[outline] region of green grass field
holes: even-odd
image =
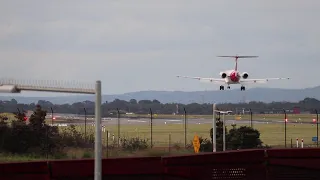
[[[122,151],[117,149],[109,149],[108,154],[105,148],[103,151],[103,157],[117,157],[140,156],[149,156],[189,154],[194,154],[192,149],[183,150],[184,144],[184,128],[182,124],[162,124],[162,125],[153,125],[153,138],[154,148],[150,149],[131,152]],[[267,123],[254,124],[253,127],[259,130],[261,134],[260,137],[264,144],[275,147],[284,147],[284,124]],[[297,124],[287,124],[287,147],[291,147],[291,138],[293,147],[296,147],[296,138],[299,138],[299,147],[301,144],[301,139],[304,139],[305,147],[314,144],[311,140],[313,136],[316,136],[316,124]],[[120,136],[128,138],[133,137],[139,137],[143,139],[150,139],[150,126],[146,125],[120,125]],[[196,135],[210,139],[209,135],[209,131],[211,127],[211,124],[188,124],[187,129],[187,143],[190,144],[195,134]],[[64,151],[68,156],[61,158],[66,159],[80,159],[84,157],[84,154],[91,154],[88,156],[92,157],[94,152],[92,148],[87,149],[79,148],[70,148],[66,147]],[[22,155],[0,154],[0,162],[8,161],[30,161],[42,159],[46,158],[33,155]],[[118,125],[106,126],[105,132],[102,133],[103,145],[107,144],[107,131],[111,133],[108,139],[108,144],[110,145],[117,142],[111,142],[113,133],[116,141],[118,133]],[[77,125],[75,129],[84,134],[84,125]],[[94,132],[95,127],[88,125],[87,128],[87,133],[89,134]],[[61,131],[66,129],[69,127],[59,127]],[[228,129],[233,128],[229,124]],[[169,153],[169,144],[171,150]],[[182,149],[176,148],[180,146]]]
[[[171,143],[184,143],[184,125],[172,124],[162,125],[154,125],[153,130],[153,142],[159,146],[166,146],[169,142],[169,135],[170,133]],[[270,145],[284,145],[284,124],[270,124],[254,124],[254,128],[257,128],[261,133],[261,138],[264,143]],[[311,138],[316,135],[316,124],[287,124],[287,144],[291,144],[291,137],[293,140],[293,144],[296,144],[296,138],[304,139],[305,144],[312,144]],[[120,134],[121,137],[131,137],[150,138],[150,127],[147,125],[121,125]],[[190,142],[195,134],[197,134],[205,138],[209,138],[209,130],[211,125],[205,124],[188,124],[187,133],[187,142]],[[316,118],[316,114],[287,114],[288,121],[309,122]],[[284,120],[284,114],[253,114],[253,120]],[[183,119],[184,115],[165,115],[161,114],[157,115],[155,113],[154,119],[160,118],[171,119]],[[250,115],[226,115],[225,119],[236,119],[239,121],[250,119]],[[117,125],[111,125],[105,129],[111,133],[109,140],[112,140],[112,134],[114,134],[116,139],[118,134],[117,129]],[[187,119],[211,119],[213,115],[187,115]],[[7,116],[10,120],[14,119],[14,115],[10,113],[2,113],[1,115]],[[87,132],[93,132],[94,128],[90,124],[87,127]],[[84,125],[76,127],[79,131],[84,132]],[[147,118],[151,115],[138,115],[142,118]],[[64,122],[64,120],[55,120],[54,123]],[[103,137],[106,141],[106,132],[104,132]],[[51,119],[47,119],[47,123],[51,123]],[[131,117],[136,115],[126,115]],[[230,129],[231,125],[227,128]],[[124,118],[123,114],[121,117]]]
[[[169,140],[171,137],[170,144],[184,144],[184,129],[183,125],[175,124],[169,124],[165,125],[153,125],[153,142],[155,146],[169,146]],[[270,124],[254,124],[254,128],[258,129],[261,134],[260,138],[265,144],[273,146],[284,146],[284,124]],[[289,148],[292,138],[293,145],[296,146],[296,138],[299,138],[299,145],[302,138],[304,140],[304,145],[313,144],[312,139],[313,136],[316,136],[316,125],[312,124],[287,124],[287,145]],[[150,131],[150,126],[146,125],[120,125],[120,137],[138,137],[148,139],[150,139],[151,135]],[[209,131],[211,124],[189,124],[187,130],[187,143],[190,143],[196,133],[199,136],[210,139]],[[112,134],[114,134],[116,140],[118,134],[117,125],[113,125],[111,126],[107,126],[105,130],[102,135],[105,144],[107,140],[107,130],[110,134],[109,141],[110,144],[112,140]],[[91,126],[87,126],[87,133],[94,132],[95,127]],[[84,126],[77,126],[77,129],[82,132],[84,132]],[[232,129],[231,124],[227,129]],[[65,128],[64,126],[59,128]]]

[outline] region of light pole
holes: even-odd
[[[53,111],[52,107],[50,107],[51,111],[51,117],[52,115],[51,119],[51,123],[53,126],[53,121],[54,117],[53,116]]]
[[[85,132],[84,130],[85,136],[85,143],[86,141],[87,136],[86,133],[87,126],[86,128],[87,124],[87,115],[86,108],[84,108],[85,122]]]
[[[286,144],[287,146],[286,141],[287,137],[286,139],[287,133],[286,134],[287,127],[286,129],[287,123],[287,115],[285,110],[283,108],[284,116],[285,116],[284,119],[285,117],[284,122],[285,129],[284,138],[285,144],[285,148],[287,147]]]
[[[151,143],[151,149],[153,146],[153,113],[151,107],[150,110],[150,131],[151,135],[150,133]]]
[[[31,91],[54,92],[66,93],[89,94],[96,94],[95,111],[95,121],[96,125],[95,138],[95,156],[94,160],[95,164],[94,169],[94,180],[102,180],[102,163],[101,128],[101,81],[96,81],[95,88],[88,88],[88,85],[91,86],[92,84],[80,84],[52,81],[43,81],[40,84],[38,80],[31,81],[29,80],[24,82],[20,80],[6,79],[0,79],[0,93],[19,93],[22,91]],[[69,85],[68,87],[62,87],[61,84]],[[72,84],[72,87],[69,86]]]
[[[184,137],[185,135],[184,139],[185,143],[184,141],[185,147],[186,149],[187,145],[187,116],[186,118],[187,114],[185,107],[184,110]]]
[[[250,107],[250,124],[252,129],[253,124],[252,119],[252,111]]]
[[[215,118],[216,110],[216,105],[214,102],[213,107],[213,114],[212,129],[213,127],[212,133],[212,137],[213,135],[212,140],[213,152],[216,152],[216,116]]]
[[[319,120],[318,115],[318,111],[315,109],[317,119],[316,117],[316,125],[317,133],[316,131],[317,137],[317,148],[319,144],[319,139],[318,138],[319,136],[318,135],[319,131],[318,130]]]
[[[225,113],[223,113],[223,151],[227,150],[226,149],[226,143],[225,130]]]
[[[227,150],[226,149],[226,133],[225,118],[225,114],[228,114],[228,111],[217,111],[220,115],[222,112],[223,116],[223,122],[222,120],[223,124],[223,151]]]
[[[95,87],[96,100],[95,105],[95,123],[96,127],[95,140],[95,167],[94,165],[95,170],[94,179],[97,180],[101,180],[102,178],[102,150],[101,123],[101,81],[97,81]]]
[[[120,146],[120,112],[118,108],[117,109],[117,114],[118,128],[118,149]]]

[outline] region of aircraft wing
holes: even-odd
[[[218,84],[225,83],[225,80],[224,79],[212,78],[198,77],[182,76],[178,75],[177,77],[181,78],[185,78],[194,79],[198,80],[202,82],[218,83],[220,83]]]
[[[291,78],[267,78],[263,79],[241,79],[239,83],[242,84],[249,84],[262,83],[266,83],[271,80],[288,80]]]

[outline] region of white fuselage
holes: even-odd
[[[239,84],[241,78],[245,79],[248,78],[248,73],[245,72],[241,74],[241,73],[235,70],[225,70],[227,71],[220,72],[220,77],[224,79],[226,83],[226,84],[230,85],[228,84]]]

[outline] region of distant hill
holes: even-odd
[[[220,103],[228,102],[233,103],[237,103],[247,101],[259,101],[266,102],[279,101],[296,102],[302,100],[307,97],[315,98],[320,100],[320,86],[315,87],[303,89],[288,89],[266,88],[256,88],[248,89],[245,91],[241,91],[237,89],[233,90],[229,90],[221,91],[218,90],[214,91],[195,91],[191,92],[173,91],[147,91],[133,92],[115,95],[103,95],[102,102],[108,101],[112,101],[115,99],[119,99],[128,101],[129,99],[145,100],[149,99],[150,100],[156,99],[163,103],[177,102],[178,103],[190,103],[194,102],[199,103],[213,103],[211,102]],[[55,104],[59,104],[79,102],[87,100],[94,101],[94,96],[82,95],[76,96],[50,97],[31,97],[9,96],[0,96],[0,100],[9,100],[13,98],[17,100],[20,103],[35,103],[39,100],[46,100],[51,102]]]

